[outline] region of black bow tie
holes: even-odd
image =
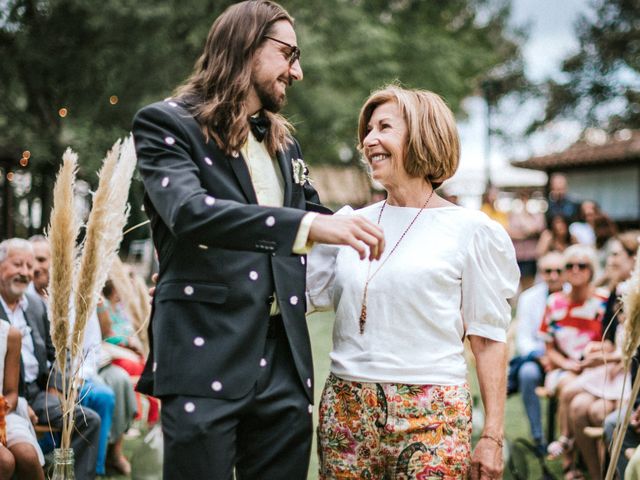
[[[262,142],[268,132],[270,126],[270,122],[267,117],[262,115],[255,116],[249,117],[250,127],[252,132],[254,136],[258,142]]]

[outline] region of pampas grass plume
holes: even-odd
[[[80,224],[75,203],[74,190],[77,167],[77,155],[71,149],[67,149],[63,156],[63,162],[57,177],[53,192],[53,205],[48,232],[48,238],[51,250],[51,275],[49,288],[51,316],[51,338],[56,350],[56,359],[59,369],[64,373],[67,361],[70,302],[73,286],[74,270],[74,265],[76,258],[76,245]]]

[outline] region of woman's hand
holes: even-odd
[[[561,368],[564,370],[575,373],[579,374],[582,370],[582,366],[580,362],[570,358],[566,358],[563,362]]]
[[[136,353],[140,355],[143,355],[143,346],[141,342],[138,338],[134,336],[130,336],[127,340],[127,347]]]
[[[482,435],[473,451],[471,463],[471,480],[501,479],[504,467],[502,448],[502,440],[493,435]]]

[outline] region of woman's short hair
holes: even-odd
[[[565,263],[569,262],[571,258],[578,257],[584,258],[586,259],[592,273],[590,279],[592,280],[597,277],[599,269],[599,264],[596,250],[592,246],[581,244],[575,244],[566,248],[563,253],[563,256]]]
[[[375,109],[382,104],[392,101],[398,105],[406,122],[408,134],[405,157],[403,163],[405,171],[412,177],[421,177],[431,182],[435,188],[454,175],[458,167],[460,154],[460,146],[458,133],[453,113],[439,95],[427,90],[408,89],[395,85],[389,85],[372,93],[365,102],[360,112],[358,130],[358,149],[363,151],[363,143],[368,132],[368,124]]]

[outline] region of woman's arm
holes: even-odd
[[[504,433],[504,410],[506,394],[506,377],[507,349],[505,343],[474,335],[470,335],[469,340],[476,362],[477,373],[485,414],[485,425],[479,440],[472,455],[471,479],[497,479],[502,478],[503,466],[502,445]]]
[[[546,352],[547,356],[550,361],[552,369],[557,368],[569,371],[576,373],[580,373],[581,369],[580,362],[567,357],[563,353],[556,349],[553,341],[546,341]]]
[[[20,371],[21,339],[21,333],[14,327],[10,327],[7,340],[7,348],[4,367],[3,394],[8,406],[8,412],[14,411],[16,407],[18,399],[18,390]]]

